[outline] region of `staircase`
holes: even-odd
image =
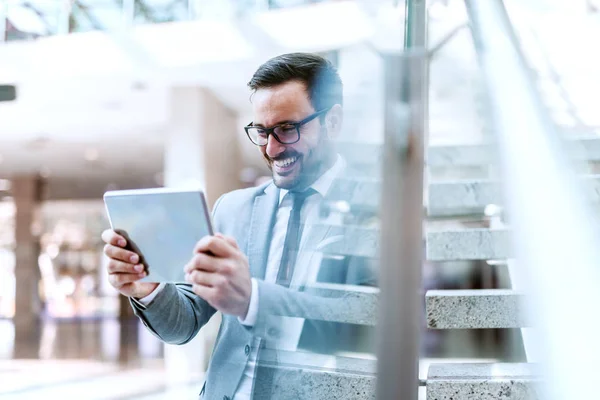
[[[489,205],[495,205],[497,210],[502,208],[502,195],[499,182],[489,178],[489,173],[484,172],[477,178],[454,180],[430,180],[427,190],[427,208],[428,228],[426,234],[426,260],[439,267],[448,262],[478,263],[471,268],[476,268],[483,261],[501,283],[501,288],[494,288],[451,290],[428,290],[425,297],[427,328],[431,330],[450,330],[519,329],[532,326],[524,309],[525,295],[513,287],[510,277],[511,233],[498,215],[489,216]],[[540,372],[535,363],[521,362],[480,362],[475,359],[468,362],[445,363],[441,362],[429,364],[426,381],[426,398],[432,400],[462,400],[491,399],[532,400],[542,398],[537,385],[541,381]],[[456,169],[478,167],[485,170],[497,155],[492,147],[487,145],[471,145],[467,146],[429,146],[427,160],[428,168]],[[514,334],[512,340],[517,342],[517,346],[523,346],[522,335]],[[506,340],[501,346],[509,346]]]
[[[479,289],[454,290],[435,288],[424,293],[426,330],[452,332],[500,330],[507,334],[505,345],[520,349],[520,356],[510,360],[497,359],[493,360],[467,356],[458,360],[421,358],[421,367],[426,371],[418,383],[423,387],[418,397],[433,400],[534,400],[546,398],[542,393],[542,384],[549,385],[530,347],[531,308],[526,307],[531,299],[517,283],[518,268],[529,268],[533,266],[515,264],[514,233],[504,211],[502,183],[498,178],[498,146],[485,136],[477,145],[431,145],[426,148],[426,170],[443,173],[431,173],[425,188],[425,206],[423,211],[426,222],[424,261],[435,266],[476,263],[493,268],[499,284]],[[345,178],[350,189],[337,196],[329,197],[323,211],[323,225],[344,240],[320,250],[326,258],[347,257],[380,261],[381,220],[387,217],[389,210],[380,210],[383,200],[382,178],[380,168],[385,149],[380,139],[359,137],[358,133],[372,134],[364,119],[355,115],[362,109],[347,107],[346,124],[353,126],[363,125],[350,141],[338,143],[338,150],[356,173]],[[286,393],[282,398],[374,399],[376,394],[376,375],[376,362],[370,354],[305,355],[279,352],[265,357],[266,365],[279,389]],[[378,289],[344,285],[316,284],[305,289],[326,299],[344,299],[345,310],[325,307],[288,315],[370,327],[382,324],[376,317],[382,302]],[[600,161],[600,138],[582,131],[580,135],[570,135],[562,149],[570,160],[578,162],[578,185],[585,197],[594,203],[600,201],[600,176],[589,166]],[[380,269],[398,269],[404,267],[402,258],[395,265],[379,265]],[[385,373],[400,380],[401,374],[399,369]]]
[[[466,145],[432,145],[427,148],[426,167],[429,171],[443,171],[441,179],[434,172],[426,187],[426,208],[425,261],[439,266],[446,264],[477,262],[495,270],[500,285],[480,289],[446,290],[429,290],[425,295],[425,310],[427,329],[431,331],[479,331],[493,329],[509,332],[511,346],[521,347],[521,359],[492,361],[472,359],[462,361],[450,360],[420,360],[428,371],[420,383],[425,386],[425,398],[435,400],[513,399],[518,400],[548,399],[549,392],[557,398],[564,398],[564,387],[570,387],[569,395],[574,395],[577,381],[571,380],[570,385],[563,385],[562,397],[548,389],[560,386],[550,381],[544,373],[532,348],[532,327],[530,299],[518,284],[518,268],[532,269],[530,265],[516,265],[514,261],[517,255],[513,246],[514,233],[504,211],[502,182],[497,178],[499,147],[487,137],[478,144]],[[595,205],[600,201],[600,178],[597,167],[600,156],[600,137],[584,128],[578,133],[565,131],[560,153],[569,161],[573,161],[578,177],[570,183],[575,190],[580,189],[581,196]],[[356,178],[360,182],[355,191],[346,198],[353,209],[368,210],[382,205],[380,181]],[[340,143],[341,153],[364,171],[384,154],[381,146],[362,143]],[[373,246],[357,244],[344,250],[356,255],[374,256]],[[361,233],[355,228],[345,230],[346,234],[369,237],[369,230],[363,227]],[[537,265],[535,271],[539,273],[543,266]],[[550,131],[547,141],[554,140]],[[550,224],[547,229],[557,229]],[[378,176],[369,172],[367,176]],[[545,227],[537,225],[538,230]]]
[[[525,295],[511,286],[509,260],[512,255],[510,230],[496,216],[491,222],[485,211],[489,204],[502,205],[498,182],[487,179],[488,174],[484,172],[479,179],[445,181],[432,179],[426,191],[426,237],[425,261],[439,265],[450,262],[491,261],[507,288],[501,289],[492,288],[468,290],[428,290],[425,295],[425,307],[427,330],[441,330],[521,329],[531,326],[524,309]],[[532,400],[541,398],[536,385],[541,381],[539,369],[535,363],[479,362],[473,358],[465,362],[448,361],[431,363],[426,358],[420,361],[428,372],[422,380],[428,400],[456,400],[495,399]],[[490,146],[430,146],[427,150],[427,166],[446,169],[477,168],[485,172],[492,155]],[[347,237],[344,248],[334,249],[341,254],[364,257],[377,257],[380,250],[376,240],[379,234],[378,227],[338,226],[339,231]],[[355,177],[356,187],[342,198],[331,198],[332,203],[347,201],[353,209],[365,212],[376,210],[381,203],[381,181],[373,178]],[[382,145],[366,145],[362,143],[340,143],[340,153],[356,168],[365,171],[382,153]],[[588,150],[600,144],[600,139],[583,138],[573,141],[574,149],[585,143]],[[588,151],[580,161],[589,161],[600,158],[600,152]],[[598,179],[593,176],[582,178],[584,184],[592,187]],[[361,300],[348,305],[353,310],[361,309]],[[519,348],[523,346],[522,336],[517,334],[515,339]]]
[[[426,237],[427,246],[426,255],[427,261],[440,262],[482,260],[490,261],[506,278],[507,289],[453,290],[429,290],[426,295],[427,325],[429,329],[490,329],[527,328],[532,326],[524,309],[527,300],[525,294],[514,288],[511,278],[511,268],[519,268],[508,261],[515,256],[510,245],[511,229],[496,216],[491,223],[486,222],[485,209],[489,204],[502,205],[499,181],[481,178],[477,179],[430,182],[428,194],[428,215],[430,219],[445,218],[470,221],[472,227],[476,221],[489,226],[428,230]],[[467,364],[430,364],[427,379],[427,399],[537,399],[542,398],[539,388],[541,370],[535,363],[471,363]],[[455,168],[487,165],[496,156],[489,145],[471,146],[433,146],[428,149],[428,166]],[[566,142],[566,150],[570,158],[584,165],[588,163],[592,165],[600,160],[600,138],[589,136],[570,137]],[[587,199],[594,203],[600,201],[599,190],[600,176],[593,174],[581,174],[578,183]],[[523,343],[527,351],[527,342]]]
[[[427,186],[427,206],[426,260],[437,264],[481,260],[498,273],[501,288],[470,290],[431,290],[426,293],[427,329],[444,331],[492,329],[517,332],[513,340],[524,349],[524,357],[513,362],[477,363],[434,363],[429,365],[426,383],[426,399],[529,399],[594,398],[598,395],[592,383],[586,384],[582,374],[591,379],[597,369],[589,362],[597,350],[592,341],[575,332],[588,329],[583,323],[574,323],[573,315],[586,315],[575,305],[587,303],[582,299],[565,305],[575,293],[584,293],[585,288],[573,288],[571,276],[576,275],[592,287],[597,284],[592,244],[576,245],[593,237],[592,219],[597,216],[600,177],[597,168],[600,155],[598,134],[581,122],[577,128],[563,128],[559,138],[552,123],[546,124],[551,114],[537,107],[542,101],[551,112],[555,97],[541,91],[532,79],[541,80],[541,87],[548,88],[548,81],[563,90],[560,98],[568,103],[562,83],[574,77],[565,76],[548,79],[549,61],[525,59],[499,39],[502,25],[511,29],[508,19],[496,24],[491,15],[502,20],[503,14],[490,12],[498,2],[479,2],[466,0],[481,65],[485,71],[493,116],[502,123],[494,125],[496,141],[484,140],[482,144],[463,146],[430,146],[427,151],[427,168],[439,170],[479,170],[475,177],[464,179],[432,179]],[[563,260],[560,254],[584,254],[584,262]],[[539,43],[528,49],[524,43],[519,43],[528,55],[541,52]],[[570,210],[582,210],[586,204],[575,206],[581,198],[593,207],[578,215]],[[535,179],[553,182],[538,186],[533,183]],[[570,333],[555,335],[561,325]],[[531,259],[545,262],[523,262],[524,254]],[[542,156],[536,152],[543,147],[550,150]],[[523,287],[524,270],[530,278]],[[529,74],[524,68],[535,67],[535,73]],[[497,172],[501,172],[506,181],[499,181]],[[571,346],[580,346],[578,354],[576,349],[563,350]],[[561,73],[566,75],[570,68],[562,68]],[[552,251],[553,257],[539,256]],[[539,172],[541,176],[533,176],[532,169]],[[570,242],[569,235],[574,235],[578,238]],[[503,72],[493,66],[503,65]],[[502,84],[512,89],[503,91]],[[545,229],[554,233],[545,236]],[[508,117],[515,102],[512,117]],[[571,168],[577,175],[571,178]],[[520,22],[527,26],[529,19]],[[519,97],[529,100],[521,103]]]

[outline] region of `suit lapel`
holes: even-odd
[[[252,211],[248,241],[248,249],[247,253],[250,266],[250,271],[252,276],[264,280],[269,248],[275,216],[279,201],[279,190],[272,182],[265,187],[264,192],[259,194],[255,197]]]
[[[341,230],[342,232],[344,223],[342,214],[337,213],[333,213],[324,218],[320,217],[318,220],[316,229],[311,230],[311,237],[307,241],[307,245],[310,243],[309,249],[316,249],[320,247],[323,242],[333,235],[338,235]],[[357,185],[356,181],[348,179],[343,179],[343,176],[334,180],[323,201],[323,202],[334,201],[346,201],[352,205]]]
[[[251,275],[259,279],[264,279],[267,264],[272,232],[279,203],[279,190],[272,182],[265,186],[264,191],[255,196],[252,212],[247,248],[247,253],[249,260]],[[336,225],[341,225],[341,221],[334,221],[330,218],[340,217],[336,216],[317,221],[317,225],[310,223],[303,235],[307,235],[301,248],[302,265],[310,265],[319,261],[315,259],[315,250],[331,236],[339,233],[340,229],[332,228]],[[357,183],[351,179],[334,179],[331,187],[323,201],[334,200],[345,200],[352,203]],[[305,275],[292,280],[301,286],[311,277]],[[342,175],[347,177],[347,173]]]
[[[338,240],[337,236],[343,231],[343,215],[335,213],[325,218],[319,217],[312,221],[309,221],[304,232],[305,238],[301,247],[298,262],[299,267],[294,270],[299,276],[295,277],[293,286],[297,288],[301,288],[306,285],[315,282],[319,274],[323,255],[321,250],[325,249],[329,239],[333,239]],[[343,200],[352,204],[357,185],[356,181],[346,178],[344,173],[340,178],[335,179],[322,202]]]

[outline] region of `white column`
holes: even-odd
[[[212,205],[218,196],[238,187],[239,161],[236,133],[236,114],[227,108],[207,89],[196,87],[178,87],[172,89],[170,102],[171,112],[165,144],[164,178],[166,187],[199,187],[206,191],[209,204]],[[165,345],[165,363],[169,382],[175,383],[193,379],[205,371],[218,329],[221,317],[214,317],[208,325],[204,327],[190,343],[182,346]]]
[[[203,129],[203,114],[204,102],[203,89],[192,87],[184,87],[182,88],[173,88],[171,93],[170,116],[169,125],[165,145],[164,176],[164,185],[170,187],[199,186],[205,189],[205,174]]]

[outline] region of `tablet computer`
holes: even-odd
[[[127,248],[137,253],[141,259],[140,263],[144,265],[148,275],[140,281],[145,282],[185,282],[184,266],[191,260],[195,246],[200,239],[213,233],[210,215],[204,194],[201,190],[183,190],[159,188],[151,189],[109,191],[103,195],[109,221],[112,229],[125,237],[128,242]]]

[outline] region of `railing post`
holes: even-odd
[[[405,7],[405,14],[404,47],[405,49],[426,47],[427,42],[427,23],[426,0],[407,0]]]
[[[405,26],[404,53],[385,55],[385,130],[381,216],[381,237],[380,302],[378,328],[378,368],[377,399],[417,400],[419,381],[419,358],[421,325],[423,313],[422,285],[423,243],[423,216],[424,150],[427,128],[428,70],[425,0],[407,0]]]
[[[421,274],[423,258],[423,192],[424,140],[421,96],[417,93],[408,100],[404,93],[413,93],[418,86],[411,83],[409,88],[405,88],[407,74],[418,79],[418,71],[422,66],[425,55],[406,56],[401,54],[385,56],[385,80],[386,94],[382,200],[381,209],[381,248],[379,329],[378,344],[378,374],[377,399],[397,399],[417,400],[418,394],[418,381],[420,337],[422,314]]]

